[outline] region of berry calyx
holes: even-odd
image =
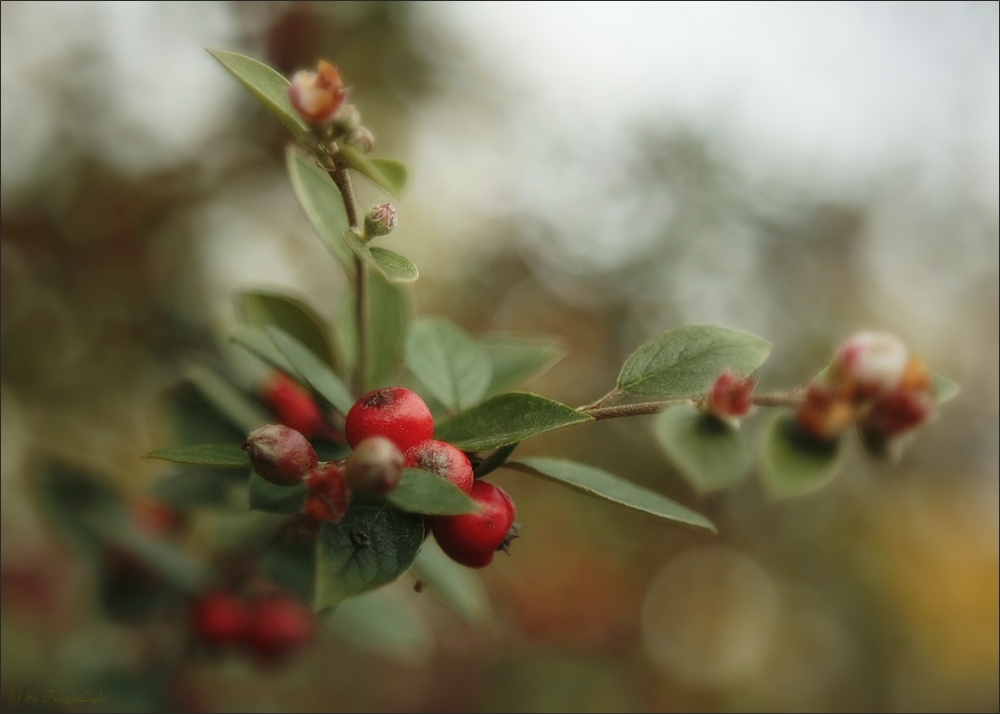
[[[275,372],[267,381],[261,390],[261,398],[282,424],[296,430],[308,439],[324,436],[328,437],[332,436],[332,431],[320,407],[310,392],[282,372]]]
[[[348,484],[353,490],[377,496],[384,496],[393,490],[401,479],[404,466],[404,455],[394,443],[384,437],[377,436],[368,438],[361,442],[345,461],[344,474]]]
[[[302,434],[288,426],[272,424],[264,426],[251,433],[241,448],[248,453],[253,467],[257,474],[271,483],[282,486],[292,486],[302,481],[306,473],[317,466],[318,459],[312,446]]]
[[[204,593],[195,601],[192,612],[195,630],[201,639],[214,646],[234,644],[240,641],[246,634],[250,625],[250,612],[245,603],[234,594],[221,590]]]
[[[337,523],[342,519],[347,510],[351,495],[341,465],[335,462],[321,462],[305,476],[304,481],[309,490],[309,494],[304,505],[305,514],[317,521],[328,520]]]
[[[446,479],[466,493],[470,493],[474,483],[474,474],[472,465],[467,456],[457,448],[445,442],[429,439],[407,449],[405,456],[405,467],[420,469],[434,473]]]
[[[496,551],[504,548],[517,533],[511,534],[516,512],[513,501],[507,493],[493,484],[481,480],[475,482],[469,494],[481,510],[476,513],[453,516],[438,517],[431,519],[431,527],[438,544],[447,555],[460,564],[475,568],[485,567],[491,562]]]
[[[279,658],[307,645],[312,641],[315,633],[315,620],[310,610],[299,601],[285,595],[270,595],[251,604],[249,616],[250,625],[245,635],[244,642],[253,653],[263,660],[271,660]]]
[[[351,409],[346,418],[345,430],[348,443],[352,449],[369,437],[380,436],[389,439],[404,453],[412,446],[433,437],[434,427],[433,418],[427,406],[417,394],[402,387],[392,387],[371,392],[360,399]]]

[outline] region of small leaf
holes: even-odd
[[[412,667],[425,662],[433,652],[434,644],[433,631],[421,609],[410,598],[405,598],[390,589],[383,588],[342,602],[330,613],[327,622],[333,632],[360,650],[396,663]]]
[[[355,400],[351,392],[330,367],[299,341],[283,330],[274,326],[268,326],[264,329],[274,344],[301,377],[336,410],[345,416],[354,404]]]
[[[245,435],[270,422],[270,418],[255,401],[251,400],[245,393],[220,375],[204,365],[196,365],[188,370],[187,377],[220,414],[243,431]]]
[[[725,422],[710,414],[702,413],[696,406],[680,404],[668,408],[657,417],[655,429],[659,442],[674,463],[689,482],[701,493],[707,493],[728,487],[740,482],[752,471],[754,463],[753,449],[746,437],[739,428]]]
[[[204,465],[225,468],[248,468],[250,464],[249,456],[241,448],[239,444],[203,444],[182,446],[156,450],[148,454],[143,458],[158,459],[180,463]]]
[[[479,508],[469,496],[449,481],[433,473],[417,469],[406,468],[397,487],[386,496],[386,500],[401,510],[409,512],[430,515],[457,515],[477,512]]]
[[[564,339],[553,336],[528,337],[501,333],[486,336],[480,340],[489,354],[493,367],[493,375],[487,394],[491,396],[519,386],[528,380],[541,374],[565,356],[567,352]]]
[[[715,533],[717,529],[706,517],[660,494],[613,475],[599,468],[563,459],[544,457],[535,457],[508,463],[507,467],[548,478],[590,495],[594,496],[665,519],[702,528]]]
[[[402,358],[404,337],[409,319],[409,308],[406,295],[401,288],[387,281],[379,273],[372,273],[369,282],[370,317],[369,342],[369,368],[368,383],[372,388],[383,386],[384,381],[393,376]]]
[[[489,354],[461,328],[444,318],[424,318],[415,322],[409,329],[405,343],[405,357],[408,368],[436,399],[454,412],[470,408],[482,399],[490,385],[492,370]]]
[[[269,337],[262,329],[245,325],[238,325],[230,331],[230,340],[243,347],[275,368],[294,378],[295,372],[288,360],[275,346]]]
[[[328,323],[317,311],[298,298],[277,292],[261,290],[244,291],[239,299],[245,319],[251,324],[263,330],[270,324],[280,328],[299,341],[326,363],[336,369],[340,366],[328,336]]]
[[[696,325],[680,327],[662,334],[645,343],[626,360],[618,380],[618,389],[622,392],[635,395],[672,397],[699,394],[709,389],[717,377],[726,369],[741,377],[747,377],[763,363],[771,351],[771,344],[762,338],[746,332],[721,327]]]
[[[219,50],[208,50],[216,60],[234,76],[277,118],[297,135],[304,134],[310,130],[300,118],[291,104],[288,94],[290,83],[284,76],[261,62],[237,53]]]
[[[349,167],[359,172],[379,187],[391,195],[398,197],[404,188],[408,179],[408,171],[405,165],[399,162],[386,160],[372,159],[349,144],[341,147],[339,155]]]
[[[298,534],[279,534],[268,546],[264,552],[260,564],[261,570],[280,586],[295,593],[305,602],[311,605],[314,601],[316,556],[316,539],[308,535]]]
[[[959,394],[960,388],[957,384],[937,374],[932,374],[932,383],[934,392],[936,396],[937,403],[941,404],[950,400]]]
[[[372,247],[362,242],[353,230],[346,230],[342,236],[342,242],[359,258],[365,262],[368,266],[382,274],[388,281],[395,283],[406,283],[418,280],[419,272],[416,265],[403,256],[390,250],[378,247]]]
[[[288,487],[275,485],[259,476],[256,472],[251,471],[250,475],[248,496],[250,509],[281,514],[294,514],[301,513],[308,494],[308,489],[303,483]]]
[[[329,175],[318,166],[313,158],[305,156],[295,146],[289,146],[286,152],[286,165],[294,192],[307,218],[326,248],[340,263],[349,274],[353,274],[354,267],[353,254],[343,240],[343,234],[351,228],[349,222],[341,192]]]
[[[383,500],[375,500],[356,497],[342,521],[337,524],[327,521],[322,523],[318,542],[316,607],[321,608],[337,604],[348,598],[381,586],[396,579],[410,567],[423,540],[424,530],[422,516],[398,510]]]
[[[591,417],[562,404],[538,395],[516,392],[500,395],[453,417],[436,428],[435,438],[452,444],[458,448],[469,451],[490,449],[510,444],[538,434],[574,424],[592,421]]]
[[[781,410],[768,425],[765,431],[761,452],[761,466],[762,474],[772,493],[780,498],[804,495],[822,488],[834,477],[841,463],[840,440],[827,441],[819,439],[802,430],[791,411]]]
[[[485,587],[481,579],[474,571],[455,562],[445,554],[433,539],[427,539],[421,548],[412,566],[418,577],[427,583],[431,591],[440,597],[443,602],[458,615],[471,624],[483,623],[492,616],[492,607]]]

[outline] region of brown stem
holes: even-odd
[[[617,388],[616,388],[606,394],[591,404],[578,408],[578,411],[588,412],[592,410],[597,409],[621,395]]]
[[[355,386],[359,395],[367,392],[368,356],[369,347],[368,340],[369,307],[368,302],[368,277],[367,266],[361,258],[355,256],[356,277],[355,281],[356,301],[357,348],[358,352]],[[335,168],[329,172],[331,177],[341,192],[350,227],[357,232],[361,230],[357,204],[348,170],[345,165],[337,163]]]
[[[577,411],[590,415],[596,420],[603,420],[656,414],[673,405],[685,403],[695,403],[701,398],[697,395],[686,398],[607,407],[593,406],[581,408]],[[754,405],[768,407],[784,406],[796,408],[802,401],[801,390],[795,390],[790,392],[757,395],[751,397],[751,401]],[[606,397],[597,401],[595,405],[608,401]]]

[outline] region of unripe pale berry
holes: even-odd
[[[908,351],[905,344],[896,336],[886,333],[871,331],[861,331],[848,338],[840,347],[834,361],[835,378],[846,378],[853,382],[856,387],[856,399],[861,400],[869,399],[892,391],[899,385],[909,359]]]
[[[195,630],[202,639],[212,645],[222,645],[233,644],[243,639],[250,625],[250,613],[245,603],[234,594],[224,591],[212,591],[202,595],[195,601],[192,613]]]
[[[351,409],[346,417],[345,431],[348,444],[355,449],[361,441],[374,436],[381,436],[390,440],[404,453],[412,446],[433,437],[434,427],[433,418],[427,406],[417,394],[402,387],[392,387],[371,392],[360,399]]]
[[[261,391],[261,398],[276,416],[281,423],[299,432],[308,439],[330,435],[331,430],[319,406],[311,393],[285,374],[276,371],[264,385]]]
[[[263,660],[272,660],[308,645],[313,639],[315,632],[315,622],[312,612],[299,601],[285,595],[271,595],[255,602],[251,605],[249,618],[250,622],[244,641],[251,651]]]
[[[329,520],[336,523],[342,519],[348,508],[351,494],[345,478],[341,464],[334,462],[321,462],[305,476],[305,483],[309,490],[309,494],[304,505],[304,513],[315,520]]]
[[[438,543],[446,554],[458,563],[475,568],[486,567],[492,560],[495,552],[509,542],[516,513],[514,504],[510,496],[497,486],[481,480],[475,482],[470,492],[471,499],[482,509],[476,513],[453,516],[436,517],[430,520],[432,530]]]
[[[307,472],[316,467],[318,460],[316,454],[308,440],[299,432],[287,426],[271,424],[263,427],[251,433],[242,447],[249,455],[251,462],[256,473],[269,482],[282,486],[291,486],[301,482]]]
[[[375,436],[364,440],[356,447],[345,461],[344,472],[348,484],[353,490],[377,496],[384,496],[393,490],[401,479],[404,466],[404,455],[394,443],[384,437]]]
[[[474,477],[473,467],[467,456],[463,452],[451,445],[441,441],[429,439],[409,448],[405,453],[407,467],[420,469],[434,473],[446,479],[468,494],[473,487]]]

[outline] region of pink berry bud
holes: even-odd
[[[383,496],[392,491],[399,484],[404,466],[404,455],[391,440],[377,436],[366,439],[360,443],[345,461],[345,475],[348,485],[354,490],[378,496]]]
[[[372,149],[374,145],[374,137],[371,131],[361,125],[348,133],[346,137],[346,143],[356,148],[364,153],[369,153]]]
[[[397,213],[391,204],[387,203],[376,206],[365,215],[365,234],[368,239],[386,235],[392,232],[396,224],[397,218]]]
[[[708,396],[707,405],[713,414],[721,418],[743,417],[750,412],[752,406],[750,396],[755,384],[753,380],[739,378],[727,370],[720,375],[715,382]]]
[[[863,400],[890,392],[897,388],[906,368],[909,357],[905,344],[898,338],[891,334],[871,331],[863,331],[855,334],[843,343],[839,349],[834,362],[837,375],[848,378],[857,385],[857,398]]]
[[[289,90],[289,98],[294,108],[307,123],[314,126],[324,124],[332,120],[346,97],[346,91],[337,68],[322,59],[318,64],[316,72],[302,70],[294,73]]]
[[[347,511],[351,494],[345,478],[341,465],[335,462],[321,462],[305,477],[305,482],[309,489],[309,495],[304,506],[304,513],[317,521],[329,520],[335,523],[339,522]]]
[[[318,460],[316,454],[308,440],[299,432],[286,426],[273,424],[264,426],[250,434],[242,449],[248,452],[251,462],[256,473],[269,482],[282,486],[292,486],[302,481],[307,472],[316,467]]]

